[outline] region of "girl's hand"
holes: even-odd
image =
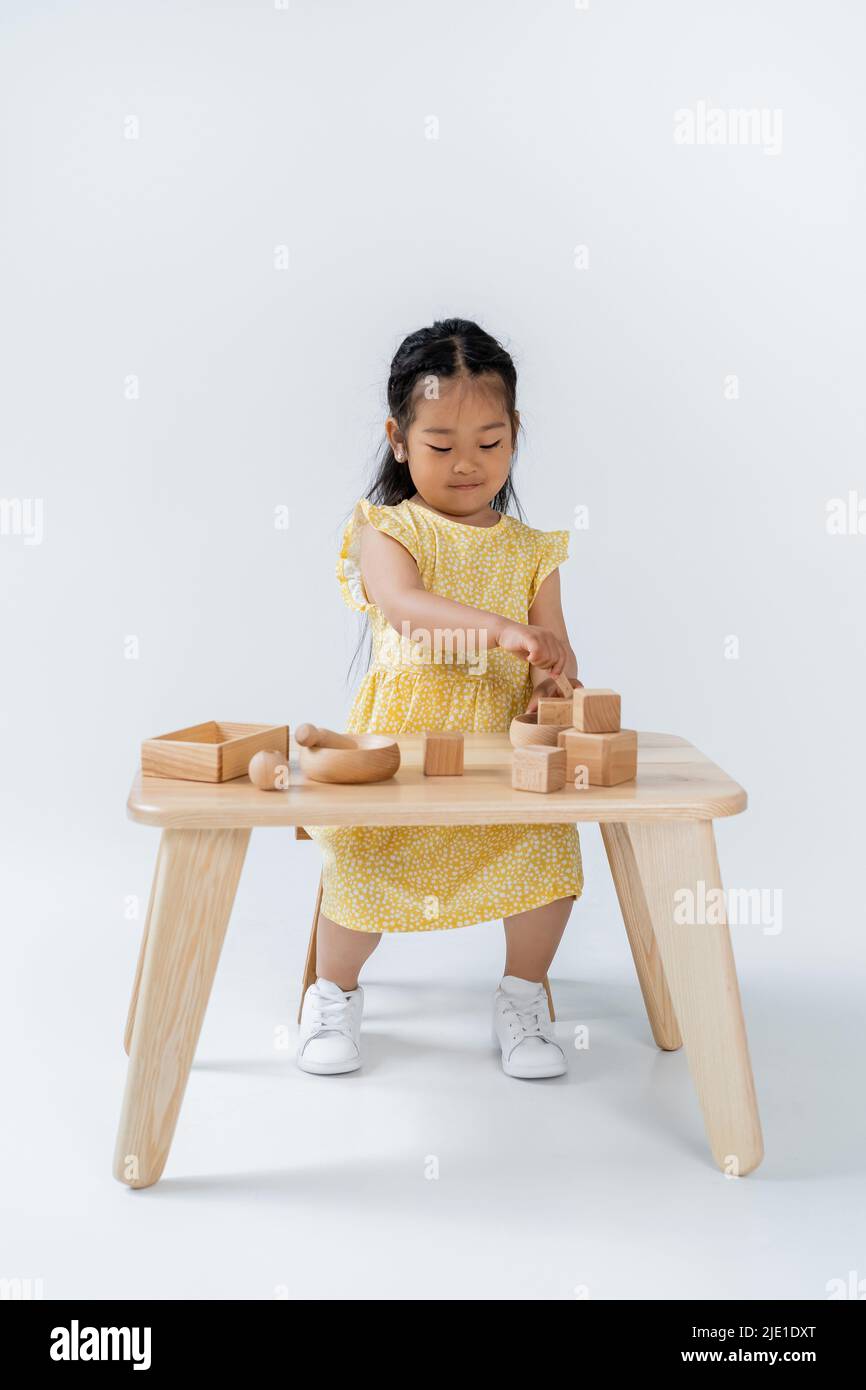
[[[529,624],[509,623],[500,632],[497,645],[501,648],[539,668],[551,671],[554,676],[560,674],[571,657],[571,652],[566,643],[549,629]]]
[[[537,684],[525,712],[528,714],[532,713],[537,709],[539,698],[554,698],[561,697],[562,693],[554,680],[547,678]],[[573,688],[583,688],[583,683],[576,677],[566,676]]]

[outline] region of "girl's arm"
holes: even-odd
[[[402,634],[404,622],[410,634],[419,629],[428,632],[459,629],[484,633],[487,647],[500,647],[554,674],[561,672],[573,656],[566,640],[560,634],[534,622],[521,624],[495,613],[458,602],[425,589],[415,560],[397,540],[368,525],[361,532],[361,576],[367,596],[381,611],[390,625]],[[539,592],[538,599],[547,584],[546,579]]]
[[[579,687],[583,684],[577,677],[577,662],[575,654],[570,644],[561,604],[560,572],[558,566],[544,579],[530,608],[528,616],[530,624],[539,625],[551,631],[562,640],[567,648],[568,656],[563,672],[571,681],[573,686]],[[527,713],[534,711],[540,697],[558,697],[561,692],[554,681],[545,676],[535,665],[530,668],[533,687],[533,694],[527,707]]]

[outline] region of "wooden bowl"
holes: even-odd
[[[558,735],[561,731],[560,726],[550,725],[539,725],[537,721],[537,713],[517,715],[511,722],[509,733],[510,741],[513,747],[549,746],[558,747]]]
[[[393,777],[400,765],[400,751],[398,743],[390,736],[373,734],[350,735],[353,746],[346,748],[322,747],[299,747],[299,763],[301,771],[312,780],[325,783],[357,784],[377,782]]]

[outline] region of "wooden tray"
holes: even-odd
[[[157,777],[208,782],[224,782],[246,775],[250,760],[257,751],[274,749],[288,757],[289,727],[209,721],[146,740],[142,743],[141,762],[143,774]]]

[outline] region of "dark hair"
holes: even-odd
[[[406,336],[392,359],[387,390],[388,409],[404,436],[414,419],[415,393],[418,383],[425,377],[453,378],[497,375],[501,383],[506,411],[512,424],[512,452],[517,444],[513,423],[516,407],[516,370],[510,354],[489,334],[474,322],[456,317],[435,322]],[[364,495],[375,505],[391,506],[411,497],[415,491],[408,464],[398,462],[386,437],[380,450],[373,477]],[[510,473],[491,503],[492,508],[504,514],[513,507],[520,519],[525,520]],[[349,674],[364,644],[363,634],[349,667]]]

